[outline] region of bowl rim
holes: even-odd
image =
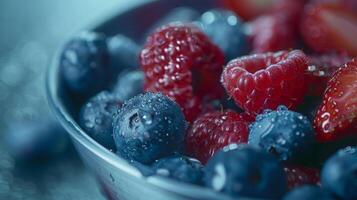
[[[70,136],[88,150],[114,167],[128,174],[134,178],[145,179],[150,184],[164,190],[195,199],[209,199],[232,200],[233,198],[205,187],[181,182],[176,180],[155,175],[146,177],[135,167],[131,165],[125,160],[103,146],[90,137],[78,124],[71,116],[60,99],[59,90],[59,86],[58,84],[60,80],[59,71],[59,59],[62,48],[59,48],[54,55],[51,62],[47,68],[46,73],[45,82],[46,96],[51,111],[60,123],[66,130]],[[100,26],[103,23],[114,17],[119,17],[128,12],[132,12],[141,7],[143,7],[151,3],[159,1],[160,0],[148,0],[127,9],[119,11],[114,15],[105,17],[98,22],[94,23],[85,30],[93,30]],[[243,200],[260,200],[256,198],[251,198],[239,197]]]

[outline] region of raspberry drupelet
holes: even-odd
[[[306,55],[300,50],[296,50],[292,51],[282,51],[274,53],[257,54],[241,57],[231,61],[225,69],[222,75],[222,82],[228,94],[233,97],[236,103],[247,112],[252,115],[260,114],[264,109],[276,109],[280,105],[284,105],[290,109],[293,109],[301,102],[306,90],[305,77],[304,73],[308,66],[307,63],[308,63]]]
[[[192,25],[179,23],[173,23],[158,29],[148,37],[147,41],[141,53],[141,65],[145,75],[145,91],[160,92],[168,96],[177,102],[183,109],[186,119],[192,122],[200,112],[202,99],[221,97],[223,94],[223,88],[219,83],[220,75],[223,69],[224,60],[224,56],[220,49],[211,42],[205,34],[201,32],[198,28]]]

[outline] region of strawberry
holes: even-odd
[[[357,14],[351,10],[343,6],[338,4],[320,3],[306,6],[301,24],[301,33],[305,42],[309,47],[318,52],[332,52],[337,51],[342,52],[346,52],[350,55],[355,56],[357,55],[357,41],[355,38],[357,35]]]
[[[309,67],[306,74],[307,76],[307,80],[309,84],[308,96],[316,97],[320,98],[323,94],[326,88],[328,80],[330,79],[334,72],[340,68],[344,64],[348,62],[351,58],[345,54],[330,53],[330,54],[313,55],[309,56]]]
[[[322,104],[320,105],[314,120],[314,126],[317,133],[317,140],[321,142],[331,141],[349,135],[353,134],[357,135],[357,60],[353,59],[335,72],[331,79],[327,84],[327,88],[324,95]]]

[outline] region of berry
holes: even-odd
[[[307,184],[317,185],[320,181],[320,175],[318,170],[314,168],[301,167],[293,166],[285,166],[284,169],[287,179],[288,187],[290,189]]]
[[[297,31],[301,16],[303,12],[304,5],[306,0],[274,0],[271,15],[272,15],[276,18],[280,18],[278,19],[281,20],[285,21],[287,26],[292,26],[295,32],[296,31]]]
[[[144,164],[149,164],[156,160],[173,154],[182,150],[184,145],[184,141],[187,125],[184,119],[183,113],[178,105],[167,97],[159,93],[147,93],[145,94],[139,95],[125,102],[118,112],[113,122],[114,139],[117,149],[117,153],[124,158],[140,162]]]
[[[170,156],[172,157],[163,158],[155,162],[151,167],[155,170],[156,174],[163,176],[172,178],[183,182],[195,184],[200,184],[202,183],[203,171],[203,166],[198,160],[184,156]]]
[[[253,52],[258,53],[263,53],[272,51],[276,51],[288,49],[293,48],[295,44],[296,40],[296,35],[292,26],[285,21],[280,18],[276,17],[272,15],[265,15],[256,19],[250,23],[250,31],[251,29],[250,36],[251,43],[253,50]]]
[[[251,126],[249,136],[248,143],[263,149],[268,152],[273,154],[280,160],[285,161],[298,160],[311,150],[315,142],[315,136],[313,128],[309,120],[301,114],[290,111],[284,106],[280,106],[276,111],[266,111],[262,114],[257,116],[256,121]]]
[[[306,7],[301,24],[301,33],[306,44],[315,51],[322,53],[325,52],[333,52],[335,51],[346,52],[352,56],[357,56],[357,41],[354,39],[357,34],[357,14],[350,10],[340,5],[336,4],[320,3],[322,4],[318,4],[307,6]]]
[[[233,10],[237,15],[241,17],[245,20],[250,20],[255,18],[260,15],[270,12],[272,8],[273,4],[273,0],[221,0],[222,5],[227,8]]]
[[[199,160],[203,163],[205,163],[213,156],[215,152],[221,149],[225,146],[232,143],[246,143],[248,138],[248,122],[243,118],[241,114],[236,113],[232,111],[228,111],[222,112],[217,111],[213,112],[207,113],[197,118],[189,130],[186,139],[186,145],[188,153]]]
[[[325,54],[319,55],[309,56],[309,64],[307,76],[308,81],[309,85],[308,96],[321,97],[326,89],[328,80],[332,77],[333,73],[338,69],[344,64],[348,62],[351,58],[345,54],[341,54],[331,53],[329,54]]]
[[[190,23],[200,18],[200,13],[197,11],[189,7],[179,7],[177,8],[176,8],[171,11],[163,17],[158,20],[150,29],[149,34],[153,33],[156,29],[162,26],[175,22],[186,23]]]
[[[110,77],[110,70],[107,65],[108,59],[106,41],[106,39],[103,35],[91,32],[85,32],[71,39],[64,47],[60,60],[60,72],[68,88],[77,94],[85,97],[90,96],[104,89],[109,83],[108,77]]]
[[[324,164],[327,160],[339,150],[348,146],[353,146],[357,144],[357,137],[349,136],[335,141],[326,142],[322,143],[318,143],[316,147],[316,160],[318,165],[320,166]]]
[[[91,98],[81,109],[80,116],[80,123],[81,127],[85,130],[88,135],[90,136],[100,144],[109,149],[115,151],[115,146],[113,138],[113,128],[112,124],[113,120],[113,117],[118,109],[122,106],[122,100],[116,97],[108,92],[104,91]]]
[[[295,50],[290,52],[284,51],[273,53],[258,54],[240,57],[230,62],[222,74],[222,82],[228,94],[234,98],[235,102],[247,112],[253,115],[257,115],[266,109],[276,109],[280,105],[284,105],[293,110],[302,100],[306,89],[304,72],[307,68],[307,59],[304,53],[298,50]]]
[[[306,186],[299,187],[293,190],[286,195],[284,196],[283,200],[318,200],[316,199],[323,200],[334,200],[336,199],[332,196],[326,191],[320,188],[319,187],[306,185]]]
[[[126,71],[121,73],[118,77],[117,82],[116,82],[112,91],[115,96],[120,99],[124,101],[142,93],[143,93],[144,81],[144,75],[142,71],[138,70],[135,70],[131,71]]]
[[[357,199],[357,180],[356,176],[357,168],[357,147],[347,147],[339,151],[328,160],[325,164],[322,170],[321,180],[324,188],[325,188],[342,199],[349,200]]]
[[[53,157],[60,154],[64,152],[68,146],[69,142],[66,131],[51,117],[44,118],[34,119],[28,120],[18,121],[11,123],[4,133],[4,143],[6,146],[7,151],[11,154],[13,158],[20,162],[30,162]]]
[[[122,71],[126,69],[134,69],[139,67],[139,60],[138,62],[139,54],[139,46],[134,41],[127,37],[123,35],[117,35],[113,37],[108,39],[107,42],[108,49],[109,55],[110,65],[114,74],[118,74]]]
[[[231,146],[215,154],[205,167],[204,179],[205,185],[217,191],[236,197],[245,196],[243,197],[278,199],[286,192],[286,181],[284,172],[278,161],[268,154],[246,145],[239,146],[237,145],[229,145]]]
[[[348,9],[350,9],[356,11],[357,11],[357,1],[353,0],[312,0],[312,3],[318,4],[319,3],[338,4],[336,5],[343,6]]]
[[[216,44],[224,53],[227,61],[231,60],[239,56],[245,55],[248,51],[248,45],[247,36],[244,32],[243,24],[241,21],[233,12],[224,10],[216,10],[218,9],[208,11],[203,14],[198,22],[198,24],[205,34],[210,38],[212,42]]]
[[[146,91],[156,92],[160,92],[168,96],[177,102],[183,109],[187,120],[192,121],[200,112],[200,104],[203,99],[219,97],[223,96],[223,92],[219,83],[219,76],[223,68],[224,56],[217,46],[211,43],[207,37],[196,27],[179,23],[175,23],[160,28],[151,35],[148,38],[144,48],[141,53],[141,65],[145,75],[145,87]]]
[[[318,110],[314,122],[314,127],[317,134],[317,140],[321,142],[331,141],[340,138],[357,133],[357,98],[356,100],[357,92],[357,60],[355,59],[346,64],[335,72],[331,79],[327,84],[327,88],[323,97],[323,101]]]

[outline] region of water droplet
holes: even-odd
[[[215,166],[215,175],[213,177],[212,181],[212,185],[213,189],[217,191],[221,191],[224,187],[226,183],[226,171],[223,165],[224,164],[219,164]]]

